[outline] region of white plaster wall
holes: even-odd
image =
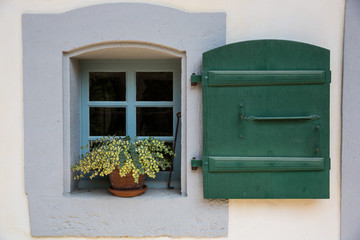
[[[242,239],[248,240],[273,239],[295,240],[299,239],[334,240],[340,239],[340,163],[341,129],[341,85],[343,26],[345,0],[237,0],[158,0],[145,2],[172,7],[191,12],[227,12],[227,42],[231,43],[240,41],[267,38],[292,40],[305,42],[327,48],[331,50],[331,69],[332,73],[331,96],[331,131],[330,152],[332,164],[330,173],[331,196],[329,200],[231,200],[229,211],[229,234],[227,239],[235,240]],[[22,52],[21,25],[21,13],[56,13],[90,5],[119,1],[86,0],[0,0],[0,116],[0,240],[25,239],[31,239],[28,213],[27,198],[24,188],[23,129]],[[58,238],[41,238],[45,239],[60,239]]]

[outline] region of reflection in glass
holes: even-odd
[[[173,136],[173,107],[137,107],[136,112],[136,136]]]
[[[126,136],[126,108],[116,108],[94,107],[90,107],[90,136],[109,136],[107,135]]]
[[[89,101],[126,101],[126,77],[125,72],[90,72],[89,83]]]
[[[173,72],[136,72],[136,101],[173,101]]]

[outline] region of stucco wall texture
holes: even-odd
[[[229,222],[228,237],[220,239],[249,239],[253,240],[268,239],[286,239],[301,240],[305,239],[330,240],[340,240],[340,169],[342,60],[344,12],[345,0],[328,0],[296,0],[292,1],[282,0],[234,1],[230,0],[218,1],[200,0],[196,1],[170,0],[144,1],[145,2],[179,9],[190,12],[226,12],[226,43],[257,39],[283,39],[304,42],[323,47],[331,50],[331,69],[332,73],[331,94],[331,110],[330,127],[331,131],[330,150],[331,162],[330,199],[326,200],[229,200]],[[34,0],[2,0],[0,4],[0,23],[1,28],[0,49],[1,54],[0,61],[0,107],[1,111],[0,126],[0,164],[0,239],[33,239],[30,232],[28,201],[25,191],[24,172],[24,148],[23,91],[21,17],[22,13],[59,13],[91,5],[120,1],[86,0],[72,1],[68,0],[60,1]],[[46,238],[42,239],[89,239],[87,238]],[[166,236],[157,239],[168,239]]]

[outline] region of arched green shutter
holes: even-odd
[[[204,198],[329,198],[329,171],[330,167],[329,148],[329,87],[331,78],[329,64],[330,54],[329,50],[303,43],[278,40],[260,40],[231,44],[203,53],[203,72],[202,77],[203,99],[203,128],[204,140],[202,165],[204,178]]]

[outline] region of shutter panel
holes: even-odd
[[[203,125],[204,141],[203,152],[204,198],[329,198],[329,171],[330,167],[329,148],[329,86],[330,82],[329,59],[329,50],[302,43],[278,40],[260,40],[231,44],[203,53],[203,74],[202,78],[203,94]]]

